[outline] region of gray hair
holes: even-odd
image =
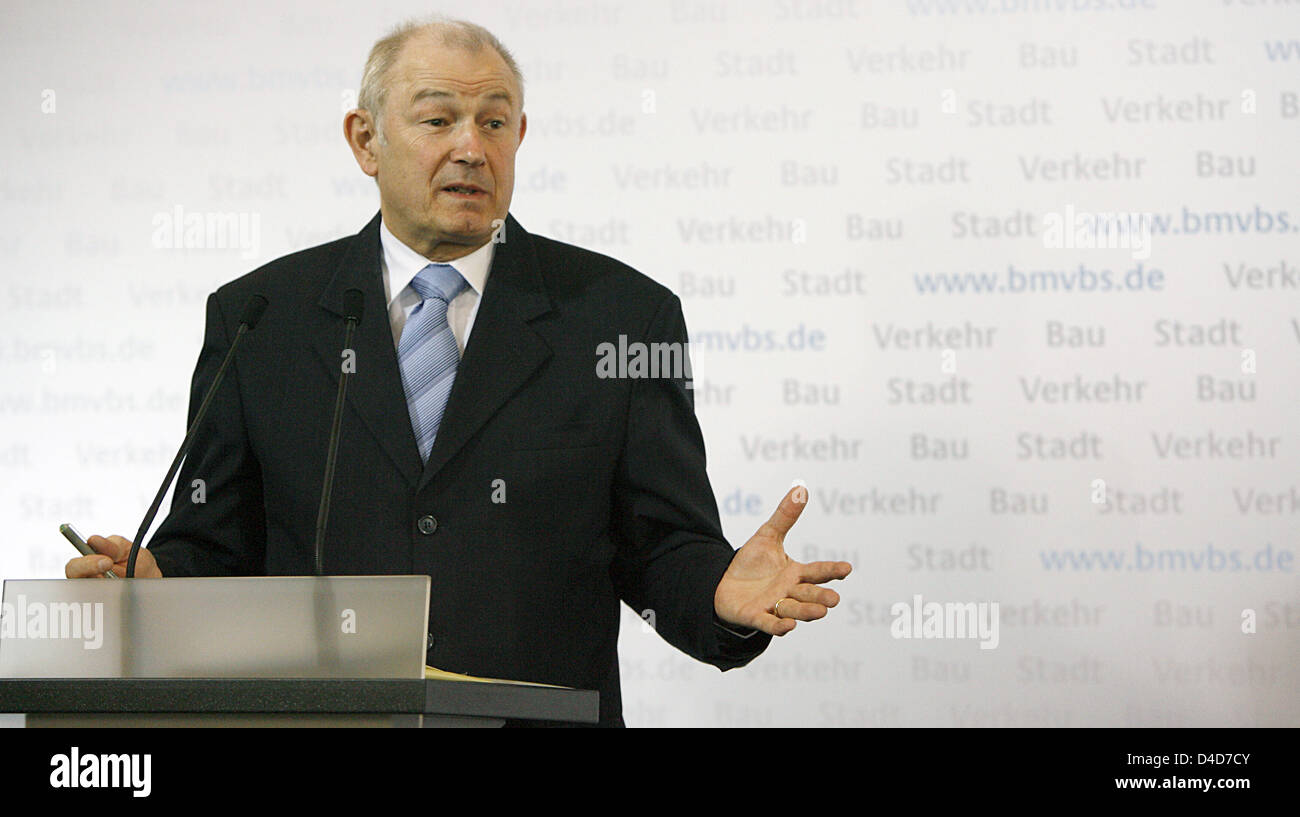
[[[490,47],[498,53],[513,75],[520,90],[520,104],[522,108],[524,80],[518,65],[510,51],[489,30],[470,22],[438,16],[421,20],[410,20],[400,24],[375,43],[366,62],[358,96],[358,107],[372,113],[376,137],[383,145],[381,121],[386,100],[388,75],[407,41],[415,35],[427,32],[439,34],[442,46],[476,53],[485,47]]]

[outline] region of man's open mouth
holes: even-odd
[[[449,192],[454,194],[471,196],[478,195],[484,195],[487,193],[483,189],[473,185],[449,185],[442,188],[443,192]]]

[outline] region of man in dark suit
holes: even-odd
[[[616,646],[620,599],[644,616],[674,647],[722,669],[742,666],[800,621],[821,618],[839,597],[820,583],[848,575],[848,563],[798,564],[785,555],[781,542],[807,500],[804,489],[791,490],[769,522],[737,553],[723,539],[686,370],[616,377],[597,365],[600,348],[684,349],[687,337],[679,300],[665,288],[612,258],[530,234],[509,215],[516,151],[526,131],[519,72],[505,47],[476,25],[446,22],[402,27],[376,46],[367,65],[358,107],[345,119],[345,132],[360,167],[380,185],[381,211],[358,235],[282,257],[219,289],[208,301],[205,342],[193,380],[192,415],[230,345],[242,307],[253,294],[265,295],[270,306],[244,343],[183,468],[170,514],[137,564],[137,576],[302,575],[314,573],[312,543],[335,390],[342,365],[353,365],[325,552],[326,574],[428,574],[432,579],[428,663],[447,670],[600,690],[602,725],[622,725]],[[94,536],[89,543],[105,556],[70,561],[69,577],[101,574],[110,559],[124,562],[127,540]],[[342,351],[344,291],[361,290],[365,312],[352,349]]]

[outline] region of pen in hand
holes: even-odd
[[[91,548],[71,524],[66,523],[61,525],[59,529],[62,534],[73,546],[80,553],[87,556],[94,555],[100,555],[92,547]],[[105,574],[111,578],[120,578],[110,569]]]

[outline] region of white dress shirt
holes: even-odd
[[[431,262],[393,235],[381,220],[380,235],[382,250],[381,259],[388,312],[395,348],[399,348],[401,334],[406,321],[415,306],[421,302],[421,296],[409,285],[415,276]],[[486,282],[493,257],[495,244],[490,241],[484,246],[465,256],[445,262],[457,270],[469,285],[449,302],[447,318],[458,345],[459,354],[463,356]]]

